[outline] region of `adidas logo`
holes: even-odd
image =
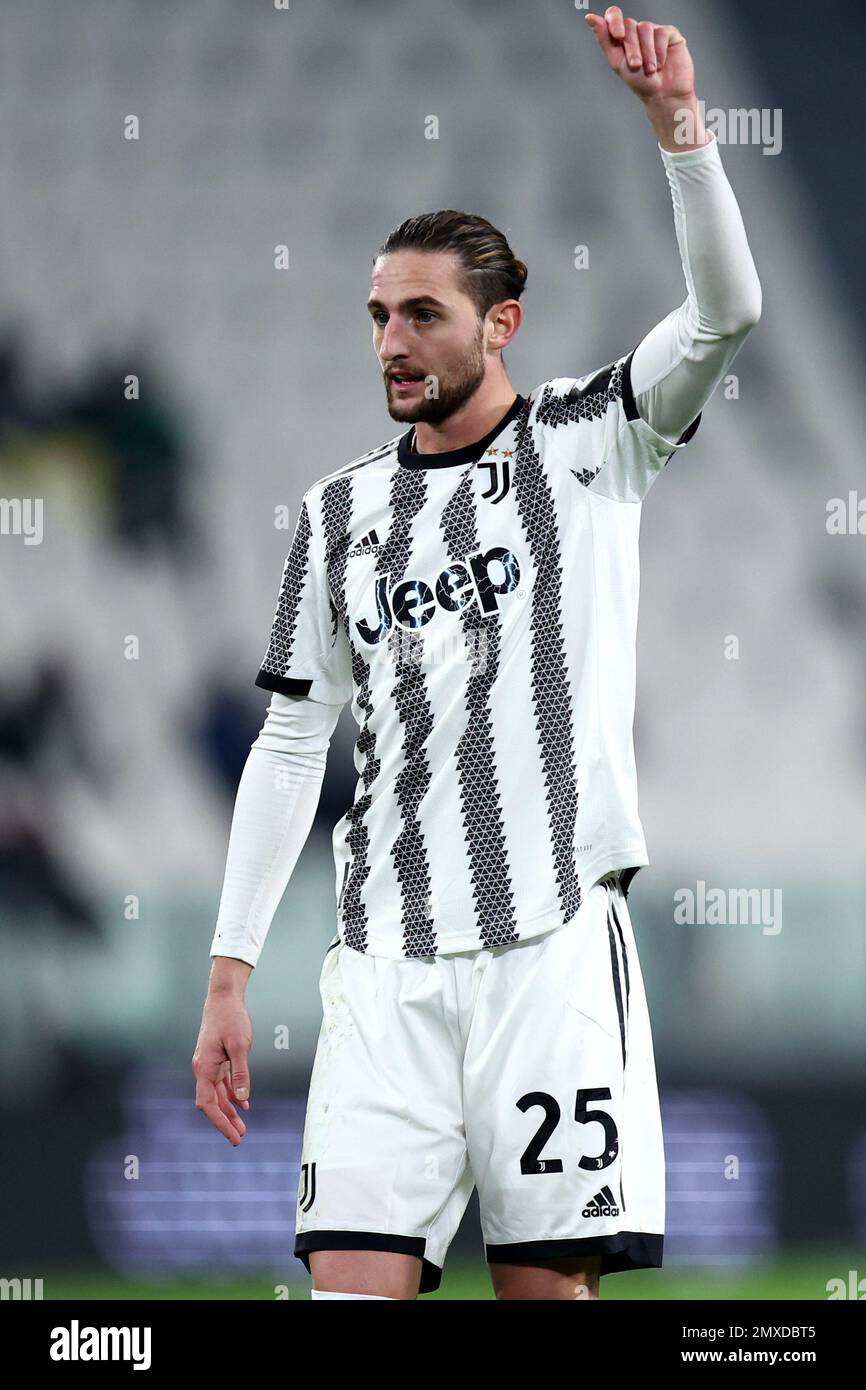
[[[609,1187],[605,1187],[592,1198],[583,1209],[582,1216],[586,1218],[606,1216],[619,1216],[619,1208]]]
[[[348,551],[347,558],[377,553],[381,548],[381,543],[378,539],[375,529],[371,529],[370,532],[360,538],[353,548]]]

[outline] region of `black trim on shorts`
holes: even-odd
[[[285,695],[296,695],[305,696],[309,694],[313,680],[285,677],[261,670],[260,670],[254,682],[256,686],[272,692],[276,692]]]
[[[663,1234],[623,1231],[612,1235],[570,1239],[531,1241],[497,1245],[485,1244],[485,1257],[488,1263],[519,1264],[572,1256],[602,1256],[600,1275],[645,1268],[661,1268],[663,1261]]]
[[[310,1274],[309,1253],[318,1250],[371,1250],[413,1255],[423,1260],[419,1293],[423,1294],[437,1290],[441,1284],[442,1269],[425,1258],[426,1240],[422,1237],[415,1237],[359,1231],[313,1231],[298,1232],[295,1238],[294,1253]]]

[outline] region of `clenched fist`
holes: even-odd
[[[603,18],[591,13],[585,16],[611,68],[644,102],[657,99],[661,101],[686,101],[694,95],[694,66],[684,37],[675,26],[625,18],[620,7],[613,4],[605,10]]]

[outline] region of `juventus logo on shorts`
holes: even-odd
[[[301,1189],[298,1199],[299,1209],[304,1212],[309,1211],[315,1200],[316,1192],[316,1162],[301,1164]]]
[[[487,454],[495,456],[489,460],[485,457],[478,461],[478,467],[489,469],[491,477],[490,486],[487,491],[481,494],[482,498],[495,504],[504,498],[509,490],[510,482],[510,460],[513,450],[491,448],[487,450]]]

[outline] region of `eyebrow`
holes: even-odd
[[[398,308],[404,310],[423,305],[433,305],[446,310],[448,306],[431,295],[422,295],[405,299],[399,303]],[[371,298],[367,302],[366,306],[368,310],[381,309],[387,309],[386,305],[381,301],[375,298]]]

